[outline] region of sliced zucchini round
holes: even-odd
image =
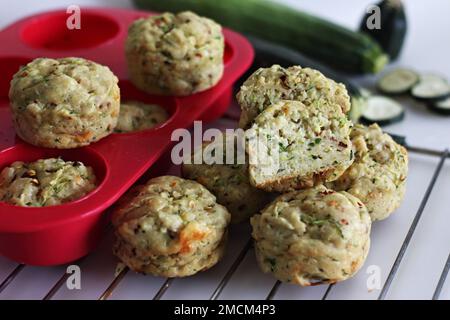
[[[398,122],[404,119],[405,112],[403,106],[394,100],[383,96],[375,95],[368,98],[367,102],[364,109],[361,120],[367,124],[377,123],[382,126]]]
[[[450,116],[450,98],[447,98],[447,99],[430,103],[429,106],[429,108],[433,111],[442,115],[445,115]]]
[[[420,76],[419,82],[411,88],[411,93],[413,97],[419,100],[428,101],[436,101],[445,99],[450,96],[450,86],[447,80],[440,76],[432,74],[426,74]]]
[[[415,72],[411,70],[400,68],[392,71],[386,74],[378,81],[377,86],[380,91],[385,94],[392,95],[402,94],[408,92],[415,85],[419,82],[419,75]]]

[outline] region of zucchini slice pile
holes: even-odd
[[[444,115],[450,115],[450,83],[442,76],[430,73],[424,74],[419,74],[411,69],[399,68],[388,73],[382,76],[378,82],[377,87],[380,92],[387,95],[397,95],[409,93],[416,100],[424,102],[431,111]]]

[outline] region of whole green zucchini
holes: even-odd
[[[177,12],[185,10],[190,10],[213,19],[220,23],[237,31],[250,34],[276,43],[290,47],[315,59],[338,69],[353,73],[376,73],[382,70],[388,61],[388,57],[377,43],[366,35],[348,29],[312,15],[266,0],[134,0],[138,7],[161,12],[166,11]]]
[[[368,18],[369,20],[372,14],[371,12],[366,13],[363,18],[360,25],[360,31],[370,36],[377,41],[389,56],[391,61],[396,60],[400,54],[403,46],[407,31],[407,20],[403,3],[399,0],[383,0],[376,5],[380,8],[380,29],[375,28],[371,29],[367,24]]]

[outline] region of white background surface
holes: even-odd
[[[447,230],[450,226],[450,168],[447,163],[433,193],[390,291],[388,298],[430,298],[433,292],[449,252],[450,234]],[[331,299],[353,298],[358,299],[372,299],[378,297],[379,291],[368,291],[366,287],[366,268],[370,265],[380,266],[383,282],[386,277],[404,238],[437,163],[437,159],[412,155],[407,193],[404,205],[388,220],[373,225],[372,246],[366,265],[354,279],[335,286],[329,295]],[[405,0],[409,22],[409,33],[401,59],[396,64],[422,71],[438,72],[450,78],[450,18],[450,0]],[[404,101],[407,111],[407,116],[404,122],[385,128],[391,132],[407,135],[410,144],[441,149],[450,146],[450,117],[442,117],[430,113],[420,104],[408,99]],[[212,270],[189,279],[177,280],[167,293],[166,298],[208,298],[237,254],[239,247],[245,244],[248,233],[240,227],[232,230],[232,245],[224,262]],[[83,271],[83,291],[60,290],[56,298],[98,298],[113,278],[114,260],[110,253],[110,241],[106,240],[103,248],[86,259],[81,266]],[[352,28],[356,28],[363,11],[371,1],[361,0],[278,0],[330,19]],[[64,272],[63,268],[46,268],[26,267],[16,280],[0,295],[0,299],[27,298],[42,298]],[[248,254],[235,276],[223,292],[221,298],[265,298],[273,284],[273,278],[258,272],[253,254]],[[0,29],[24,16],[47,9],[64,7],[70,4],[131,7],[131,1],[80,0],[76,1],[32,0],[8,1],[0,0]],[[147,299],[153,297],[163,280],[129,273],[116,291],[113,298],[134,298]],[[303,289],[288,285],[282,285],[276,298],[285,299],[310,299],[321,298],[325,290],[325,286]],[[0,283],[17,264],[0,257]],[[441,297],[450,300],[450,282],[448,279]],[[361,78],[361,83],[371,85],[373,78]]]

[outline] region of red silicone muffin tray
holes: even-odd
[[[65,160],[77,160],[93,167],[99,182],[97,189],[81,199],[64,205],[40,208],[21,207],[0,203],[0,254],[19,262],[34,265],[55,265],[71,262],[87,254],[94,249],[101,237],[108,220],[105,211],[141,176],[146,172],[171,145],[171,135],[174,129],[190,127],[194,121],[200,119],[206,121],[216,119],[224,113],[231,99],[233,83],[250,67],[254,54],[252,47],[244,37],[230,30],[224,29],[226,47],[224,60],[225,70],[222,80],[214,87],[201,93],[185,97],[173,97],[149,95],[138,90],[128,81],[124,52],[124,45],[128,27],[135,20],[155,13],[121,9],[81,8],[81,30],[68,30],[65,23],[69,15],[63,10],[42,13],[19,21],[0,32],[0,69],[2,73],[0,80],[0,170],[15,161],[34,161],[42,158],[61,157]],[[37,148],[23,142],[16,136],[12,126],[8,98],[9,82],[20,66],[38,57],[58,58],[69,56],[83,57],[108,66],[119,77],[122,101],[130,99],[159,104],[167,108],[171,115],[170,119],[159,127],[137,133],[115,134],[87,147],[69,150],[61,150]]]

